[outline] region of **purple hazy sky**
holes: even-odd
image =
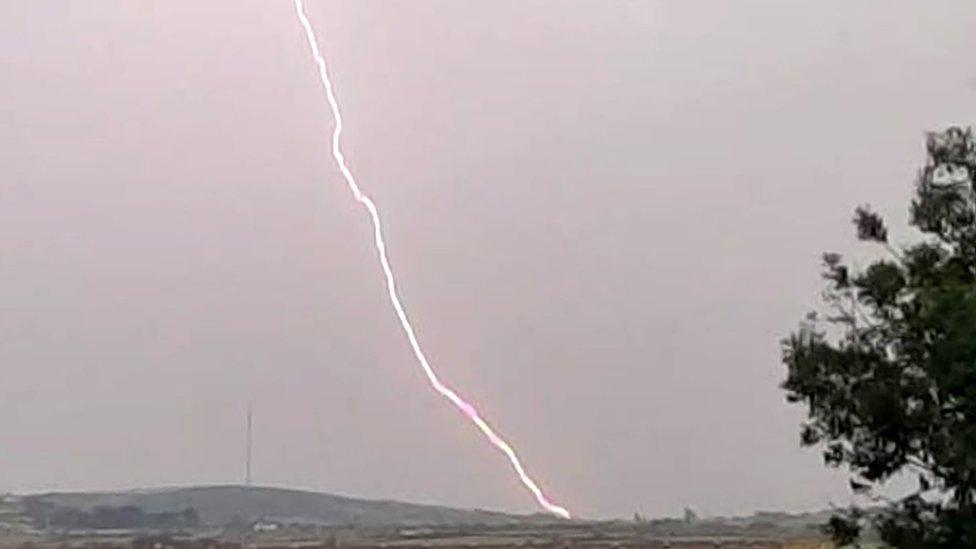
[[[797,444],[802,411],[783,402],[778,342],[817,300],[819,254],[825,250],[860,253],[849,222],[854,205],[873,202],[905,239],[905,213],[926,130],[971,121],[976,93],[976,6],[971,2],[772,1],[702,2],[656,1],[309,1],[309,12],[329,61],[346,122],[345,152],[362,185],[379,203],[405,304],[435,367],[519,449],[529,470],[556,501],[585,516],[659,515],[691,506],[706,514],[818,508],[849,499],[844,476],[824,470],[819,453]],[[245,405],[254,402],[256,482],[356,495],[522,511],[536,509],[502,456],[427,385],[388,306],[365,212],[352,200],[328,152],[332,120],[290,1],[0,1],[0,491],[120,488],[239,482],[243,479]]]

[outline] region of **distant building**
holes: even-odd
[[[280,526],[278,523],[267,521],[258,521],[252,525],[252,530],[256,532],[274,532],[280,530]]]

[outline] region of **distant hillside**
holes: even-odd
[[[316,492],[273,488],[233,486],[214,486],[106,493],[50,493],[31,496],[24,498],[29,508],[54,510],[63,509],[90,511],[98,507],[137,507],[148,513],[176,512],[189,508],[195,509],[203,524],[218,526],[227,524],[234,520],[254,521],[260,518],[312,522],[330,525],[382,526],[419,525],[431,526],[472,524],[497,525],[545,521],[550,519],[537,516],[519,516],[480,510],[464,510],[445,507],[398,502],[357,499]]]

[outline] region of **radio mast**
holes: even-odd
[[[245,485],[249,487],[252,481],[251,471],[252,463],[252,444],[253,440],[252,417],[252,405],[248,402],[246,413],[246,442]]]

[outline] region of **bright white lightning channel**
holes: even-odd
[[[319,73],[335,122],[332,138],[332,154],[344,178],[356,201],[363,205],[369,213],[373,226],[374,243],[385,278],[390,302],[394,309],[415,356],[434,390],[447,399],[475,424],[487,439],[505,454],[523,485],[532,493],[539,505],[551,513],[564,518],[570,518],[570,513],[564,508],[550,501],[525,470],[513,448],[493,430],[472,405],[463,400],[454,390],[442,383],[430,365],[417,339],[416,335],[398,295],[395,279],[387,254],[377,207],[370,197],[363,193],[345,162],[340,146],[340,139],[342,131],[342,118],[328,73],[326,62],[320,51],[312,26],[305,13],[302,0],[294,0],[295,10],[305,32],[309,47],[319,69]]]

